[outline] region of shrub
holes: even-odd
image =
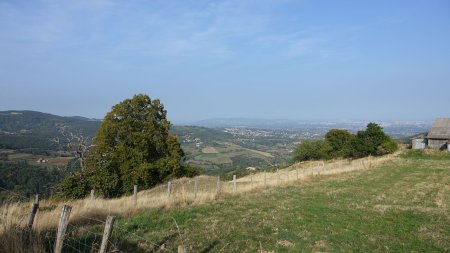
[[[369,123],[364,131],[360,131],[355,135],[353,135],[346,130],[332,129],[325,134],[325,140],[311,141],[306,141],[298,145],[298,146],[294,152],[293,160],[298,161],[315,160],[328,159],[340,157],[355,158],[359,158],[371,155],[377,156],[392,153],[398,150],[398,144],[383,132],[383,128],[375,123]]]
[[[294,152],[294,160],[297,161],[320,160],[323,159],[330,159],[331,157],[332,148],[330,144],[325,140],[318,140],[314,141],[305,141],[298,145],[298,146]]]
[[[85,197],[87,192],[89,189],[87,180],[84,176],[84,175],[78,172],[70,176],[65,178],[63,182],[60,185],[60,189],[64,194],[67,197],[75,199],[77,198],[81,198]]]
[[[396,142],[392,140],[389,136],[385,134],[381,127],[375,123],[369,123],[365,131],[359,131],[355,136],[350,139],[346,156],[353,158],[358,158],[367,156],[372,155],[377,156],[395,152],[399,148]]]
[[[332,154],[330,154],[334,157],[339,157],[344,156],[349,142],[353,136],[349,131],[340,129],[331,129],[326,133],[325,138],[332,148]]]

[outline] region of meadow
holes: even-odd
[[[217,189],[217,177],[204,177],[193,179],[182,179],[173,183],[173,192],[167,197],[167,186],[163,185],[152,190],[139,192],[137,203],[133,204],[131,197],[108,200],[98,198],[65,202],[73,206],[69,230],[64,252],[88,252],[97,246],[102,232],[104,218],[110,214],[118,216],[112,236],[110,248],[126,252],[176,252],[178,245],[184,245],[192,252],[402,252],[406,251],[431,252],[447,252],[450,248],[450,157],[448,153],[428,153],[408,151],[396,157],[369,158],[365,160],[350,161],[339,161],[297,164],[289,168],[273,173],[259,173],[237,179],[235,189],[233,182],[222,182]],[[48,238],[40,245],[51,244],[62,202],[47,200],[42,202],[34,230],[42,238]],[[1,208],[0,216],[3,221],[8,221],[9,229],[24,220],[16,214],[25,214],[30,205],[16,204]],[[8,227],[2,221],[3,229],[0,234],[4,238]],[[198,190],[196,197],[193,192],[195,179]]]
[[[120,219],[120,223],[128,229],[135,229],[140,236],[169,245],[181,244],[180,236],[170,236],[178,233],[172,218],[177,221],[185,244],[190,246],[194,252],[275,252],[448,252],[450,246],[450,155],[414,153],[405,153],[400,158],[375,167],[369,170],[363,170],[331,176],[319,176],[298,184],[253,191],[219,200],[212,204],[165,210],[152,210],[143,212],[133,217]]]

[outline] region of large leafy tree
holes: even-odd
[[[182,165],[184,154],[175,136],[168,134],[171,124],[167,119],[167,113],[163,106],[158,99],[151,100],[147,95],[139,94],[116,105],[112,109],[105,117],[93,141],[94,146],[88,155],[82,175],[89,186],[99,191],[108,197],[117,196],[131,190],[136,183],[141,188],[147,188],[168,179],[193,174],[192,169]],[[65,194],[73,197],[73,194]]]

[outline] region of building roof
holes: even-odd
[[[427,136],[427,138],[434,139],[449,139],[450,141],[450,118],[437,118],[432,126],[432,127]]]

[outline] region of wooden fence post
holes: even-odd
[[[218,176],[217,181],[217,192],[220,192],[220,176]]]
[[[91,189],[90,196],[91,200],[94,200],[95,198],[95,190],[93,189]]]
[[[169,180],[168,184],[167,193],[167,197],[169,198],[171,194],[171,183]]]
[[[250,175],[251,187],[252,189],[253,187],[253,177],[254,176]]]
[[[236,192],[237,188],[236,181],[236,175],[233,175],[233,192]]]
[[[194,198],[197,198],[198,186],[198,180],[199,179],[195,178],[194,183]]]
[[[59,222],[58,228],[56,241],[54,251],[54,253],[61,253],[62,251],[63,243],[65,235],[67,228],[68,222],[72,207],[68,205],[64,205],[62,211],[61,216]]]
[[[137,200],[138,186],[136,185],[134,185],[133,190],[133,200],[135,205],[137,205]]]
[[[108,241],[111,235],[113,229],[114,219],[115,221],[115,216],[108,216],[106,222],[103,235],[101,246],[99,253],[106,253],[107,251],[108,245]]]
[[[35,216],[38,210],[39,206],[39,196],[37,193],[35,196],[35,200],[32,206],[32,208],[29,215],[28,220],[28,227],[31,231],[34,222]]]

